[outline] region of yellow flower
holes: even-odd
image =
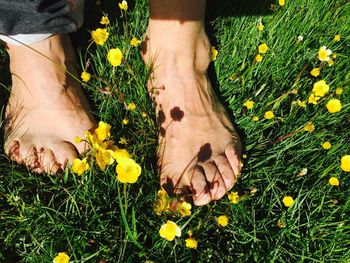
[[[335,92],[337,95],[341,95],[343,92],[343,88],[342,87],[338,87],[338,89],[337,87]]]
[[[166,239],[166,240],[170,241],[174,240],[176,236],[179,237],[181,236],[181,230],[180,228],[175,222],[168,220],[167,223],[163,224],[160,229],[159,232],[159,233],[161,237]]]
[[[127,105],[127,110],[132,110],[136,109],[136,107],[135,103],[132,102]]]
[[[218,53],[218,52],[214,46],[212,46],[211,49],[211,61],[215,61],[217,57]]]
[[[103,171],[105,170],[106,166],[110,165],[114,163],[113,155],[113,151],[111,150],[109,150],[99,149],[96,155],[96,161],[100,169]]]
[[[197,249],[198,245],[198,241],[192,237],[190,237],[185,240],[186,247],[190,248],[191,249]]]
[[[65,252],[61,252],[53,259],[53,263],[68,263],[70,258]]]
[[[332,177],[328,180],[330,181],[328,181],[331,186],[339,186],[339,182],[338,178],[334,177]]]
[[[228,198],[230,202],[230,203],[235,204],[237,204],[239,201],[239,197],[238,192],[232,192],[228,194]]]
[[[154,210],[157,215],[161,215],[162,212],[168,211],[168,210],[170,206],[170,199],[167,193],[164,189],[162,189],[158,191],[157,195],[158,197],[155,205]]]
[[[126,145],[127,143],[127,139],[124,137],[120,137],[119,144],[123,144]]]
[[[294,203],[294,199],[290,196],[285,196],[282,201],[286,207],[291,207]]]
[[[317,102],[320,98],[321,97],[316,96],[313,94],[311,94],[308,99],[308,103],[311,104],[317,104]]]
[[[259,117],[257,116],[253,116],[252,119],[252,121],[256,121],[254,122],[259,121]]]
[[[144,117],[147,117],[147,113],[146,112],[142,112],[141,116],[142,114],[142,117],[146,118]]]
[[[118,148],[117,146],[113,146],[112,148],[113,154],[112,152],[112,156],[118,163],[120,159],[121,158],[130,158],[130,155],[127,150]]]
[[[263,60],[263,56],[262,56],[259,54],[258,53],[255,57],[255,61],[257,62],[261,62]]]
[[[319,51],[318,54],[318,59],[321,61],[327,61],[331,58],[329,57],[332,53],[332,51],[325,46],[322,46]]]
[[[120,65],[122,61],[123,56],[121,50],[118,48],[113,48],[108,51],[107,58],[111,65],[115,67]]]
[[[259,31],[263,31],[265,28],[265,27],[261,22],[258,26]]]
[[[186,202],[186,201],[181,202],[183,203],[178,204],[178,210],[180,213],[182,218],[183,217],[190,216],[191,214],[191,208],[192,208],[191,204]]]
[[[243,154],[242,157],[244,159],[246,159],[248,157],[247,154]],[[233,192],[236,193],[238,192]],[[229,199],[230,201],[230,196]],[[237,194],[237,196],[238,196],[238,195]]]
[[[301,107],[305,108],[306,106],[306,101],[303,101],[297,100],[297,103],[299,107]]]
[[[331,144],[329,141],[325,141],[327,142],[323,142],[322,145],[323,149],[328,150],[330,149],[332,145]]]
[[[228,225],[229,218],[225,215],[222,215],[218,217],[217,220],[218,225],[224,227]]]
[[[109,34],[106,29],[99,28],[91,32],[92,39],[93,39],[96,44],[101,45],[102,45],[107,41]]]
[[[250,100],[247,100],[243,105],[248,109],[252,109],[254,106],[254,101]]]
[[[332,58],[335,59],[337,58],[337,54],[335,53],[333,53]]]
[[[84,82],[88,82],[91,78],[91,74],[85,71],[84,70],[81,74],[81,78]]]
[[[108,18],[109,17],[103,16],[102,17],[100,23],[100,24],[104,25],[108,25],[110,22]]]
[[[334,63],[335,62],[331,59],[330,59],[328,61],[327,60],[328,66],[332,66]]]
[[[278,220],[277,225],[279,228],[285,228],[287,226],[286,223],[281,220]]]
[[[274,118],[275,116],[273,112],[271,111],[267,111],[266,113],[265,111],[264,118],[265,118],[269,120],[270,119]]]
[[[269,48],[266,43],[262,43],[264,44],[259,45],[258,49],[259,51],[259,53],[263,54],[267,52]]]
[[[130,45],[136,47],[141,44],[141,40],[137,39],[139,38],[133,37],[130,42]]]
[[[326,92],[327,94],[330,88],[324,80],[317,81],[319,82],[314,83],[312,91],[315,96],[321,97],[325,96]]]
[[[118,4],[120,9],[126,11],[127,11],[128,7],[128,5],[127,1],[123,0],[122,2]]]
[[[337,34],[339,35],[335,35],[333,41],[335,42],[339,42],[341,38],[341,35]]]
[[[125,126],[126,125],[129,123],[129,120],[125,118],[122,120],[122,122]]]
[[[341,169],[346,172],[350,172],[350,155],[346,155],[342,157],[341,160]]]
[[[116,167],[116,171],[118,180],[122,183],[135,183],[140,175],[141,173],[141,169],[140,165],[136,163],[133,159],[129,158],[122,158],[122,157],[118,159],[118,164]]]
[[[108,124],[102,121],[100,121],[98,125],[98,128],[96,128],[95,132],[98,137],[99,140],[103,141],[110,137],[110,132],[111,126]]]
[[[284,6],[285,4],[285,0],[280,0],[278,1],[280,6]]]
[[[315,127],[313,123],[312,122],[308,122],[304,127],[303,130],[306,131],[310,132],[311,134],[315,129]]]
[[[316,77],[320,75],[320,68],[313,68],[310,73],[312,76]]]
[[[74,139],[74,140],[75,143],[79,143],[84,139],[78,136],[77,135]]]
[[[336,99],[331,99],[327,102],[326,107],[327,108],[329,112],[333,113],[338,112],[341,110],[342,106],[340,100]]]
[[[73,162],[72,168],[73,172],[79,174],[77,175],[82,175],[84,172],[88,170],[90,166],[89,165],[87,162],[87,158],[82,159],[84,160],[76,159],[74,159]]]

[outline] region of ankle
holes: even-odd
[[[190,71],[206,72],[208,66],[210,62],[210,43],[204,29],[204,25],[200,22],[196,22],[192,21],[180,23],[179,21],[150,21],[143,46],[142,56],[146,64],[155,71],[170,72],[168,71],[183,73]]]

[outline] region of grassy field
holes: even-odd
[[[93,1],[87,5],[85,26],[73,38],[80,56],[80,69],[90,72],[93,78],[83,86],[91,102],[96,119],[111,123],[113,139],[117,142],[124,136],[128,141],[126,148],[142,168],[142,174],[135,184],[124,185],[116,180],[115,165],[102,172],[96,165],[82,176],[75,175],[69,167],[61,176],[37,175],[9,161],[1,149],[0,156],[0,262],[51,262],[59,252],[65,252],[71,257],[70,262],[327,262],[350,262],[350,173],[341,169],[341,157],[350,154],[350,4],[348,0],[286,0],[284,7],[268,1],[221,0],[208,2],[207,24],[210,37],[218,52],[217,59],[210,65],[210,76],[216,83],[217,89],[240,131],[244,146],[244,165],[242,175],[232,191],[237,191],[240,197],[238,204],[231,204],[227,197],[203,207],[192,207],[192,216],[183,218],[175,213],[158,216],[153,210],[159,186],[156,168],[156,125],[152,106],[146,91],[147,71],[139,54],[139,48],[129,45],[132,37],[142,38],[147,25],[147,0],[129,2],[129,9],[122,15],[116,1],[104,1],[98,6]],[[102,47],[91,42],[90,32],[98,27],[102,15],[107,15],[112,23],[108,26],[109,38]],[[0,48],[1,104],[5,103],[9,85],[8,61],[4,49]],[[170,242],[159,236],[159,229],[168,219],[176,222],[182,229],[182,236]],[[314,104],[308,103],[314,83],[324,79],[331,89]],[[106,58],[108,50],[117,47],[123,51],[124,59],[120,66],[113,68]],[[323,45],[332,50],[330,57],[334,64],[318,60],[318,52]],[[340,112],[330,113],[325,106],[330,99],[340,99],[342,106]],[[198,243],[198,249],[189,249],[184,245],[190,229]],[[269,48],[260,63],[255,60],[259,45],[265,43]],[[217,219],[221,214],[230,218],[227,227],[218,226]],[[295,202],[289,209],[281,202],[285,196],[291,196]],[[339,178],[340,186],[331,186],[328,181],[332,177]],[[243,105],[248,99],[256,102],[251,110]],[[309,73],[314,68],[320,68],[320,76],[314,77]],[[264,118],[265,111],[273,111],[275,117],[271,119]],[[136,104],[136,109],[131,111],[124,106],[132,102]],[[328,140],[332,147],[326,150],[321,145]],[[130,121],[127,125],[123,124],[125,117]],[[259,30],[258,25],[263,24],[265,29]]]

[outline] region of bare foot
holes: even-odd
[[[238,136],[224,108],[215,94],[206,73],[209,62],[210,45],[203,27],[190,25],[190,30],[187,25],[195,22],[188,22],[184,24],[174,21],[151,21],[147,31],[143,49],[143,59],[154,70],[149,82],[149,92],[155,102],[159,128],[159,135],[158,164],[160,175],[160,184],[170,193],[192,195],[194,203],[198,205],[204,205],[211,201],[220,199],[234,184],[240,171],[240,164],[241,144]],[[179,32],[180,36],[175,35],[171,32]]]
[[[89,130],[95,126],[95,122],[90,112],[89,106],[82,92],[78,82],[65,72],[64,67],[76,77],[76,72],[74,68],[74,53],[68,35],[56,35],[30,46],[34,49],[50,58],[53,62],[27,47],[9,45],[8,51],[10,56],[10,67],[12,74],[12,89],[6,111],[5,140],[5,153],[12,159],[21,164],[25,164],[29,169],[39,173],[45,172],[56,173],[64,169],[67,162],[71,163],[76,156],[83,151],[85,146],[73,143],[75,136],[83,136],[85,130]]]

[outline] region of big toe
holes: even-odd
[[[56,143],[52,146],[52,150],[56,159],[57,163],[61,165],[62,169],[66,169],[65,168],[67,164],[73,165],[73,160],[78,157],[78,152],[75,146],[71,143],[67,141],[63,141],[65,142]]]

